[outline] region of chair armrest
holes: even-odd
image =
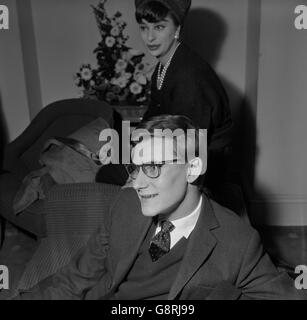
[[[17,176],[11,173],[0,174],[0,215],[5,219],[9,221],[19,227],[32,233],[38,237],[42,237],[46,234],[45,229],[45,225],[43,213],[43,201],[37,201],[27,208],[19,215],[15,215],[13,211],[13,201],[14,197],[22,182]]]
[[[3,217],[18,226],[34,234],[39,238],[54,234],[74,234],[78,233],[85,234],[90,234],[96,229],[98,224],[102,222],[104,212],[107,210],[112,197],[120,190],[120,186],[101,183],[88,183],[58,184],[54,185],[46,194],[46,198],[36,201],[22,212],[16,216],[13,212],[12,207],[14,196],[22,182],[11,173],[1,174],[0,185],[0,212]]]
[[[104,213],[108,209],[111,198],[117,194],[120,190],[120,186],[101,183],[76,183],[74,184],[58,184],[53,186],[46,195],[46,199],[37,201],[36,205],[42,205],[45,216],[46,228],[47,237],[41,240],[38,248],[27,265],[26,269],[19,282],[17,288],[19,290],[26,290],[37,284],[40,281],[55,273],[62,267],[67,264],[77,251],[87,243],[89,237],[97,228],[98,224],[102,222]]]

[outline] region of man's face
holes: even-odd
[[[186,194],[188,185],[186,176],[187,172],[187,165],[185,164],[167,163],[161,167],[161,173],[159,177],[155,178],[150,178],[140,169],[135,179],[132,183],[134,189],[136,190],[140,200],[143,214],[152,217],[161,214],[169,214],[176,210],[180,204],[184,201]],[[148,138],[136,145],[132,151],[132,162],[137,165],[152,163],[161,163],[161,160],[168,161],[176,159],[173,151],[171,139],[167,138],[165,139],[156,137],[154,138]],[[161,154],[161,150],[163,150],[163,154]]]

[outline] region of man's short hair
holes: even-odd
[[[187,117],[182,115],[160,115],[141,122],[132,134],[131,146],[134,147],[139,143],[148,137],[159,137],[165,138],[170,137],[174,141],[179,138],[179,143],[173,143],[174,149],[174,155],[178,156],[186,162],[196,157],[200,157],[204,165],[206,165],[207,159],[207,138],[205,129],[202,130]],[[200,185],[199,180],[203,179],[197,179],[195,184]]]

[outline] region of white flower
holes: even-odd
[[[117,85],[118,83],[118,78],[113,78],[110,80],[110,84]]]
[[[91,80],[90,83],[91,86],[94,86],[95,84],[94,80]]]
[[[135,73],[134,78],[135,81],[142,85],[146,85],[147,81],[146,77],[141,73]]]
[[[83,69],[82,67],[81,74],[81,78],[86,81],[90,80],[92,76],[92,72],[90,68],[84,67]]]
[[[120,87],[121,88],[125,88],[127,86],[128,80],[128,79],[122,76],[118,78],[113,78],[111,81],[112,84]]]
[[[116,26],[115,26],[111,29],[110,34],[115,37],[119,35],[120,31],[118,27]]]
[[[109,47],[113,47],[115,43],[115,39],[113,37],[109,36],[107,38],[106,36],[105,44]]]
[[[124,72],[120,75],[123,77],[128,80],[132,77],[132,74],[129,72]]]
[[[128,81],[129,80],[124,77],[120,77],[118,80],[118,86],[121,88],[125,88],[127,85]]]
[[[116,72],[120,72],[126,69],[127,65],[127,62],[125,60],[121,59],[119,59],[116,63],[115,68]]]
[[[133,82],[130,86],[130,89],[131,93],[135,94],[136,95],[141,93],[142,91],[142,87],[137,82]]]

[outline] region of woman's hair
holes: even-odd
[[[167,15],[169,14],[173,21],[176,26],[177,26],[181,25],[177,18],[172,12],[172,11],[159,1],[151,0],[153,1],[146,2],[138,7],[137,7],[135,15],[136,19],[136,20],[139,24],[142,23],[143,19],[150,23],[156,23],[166,18]]]

